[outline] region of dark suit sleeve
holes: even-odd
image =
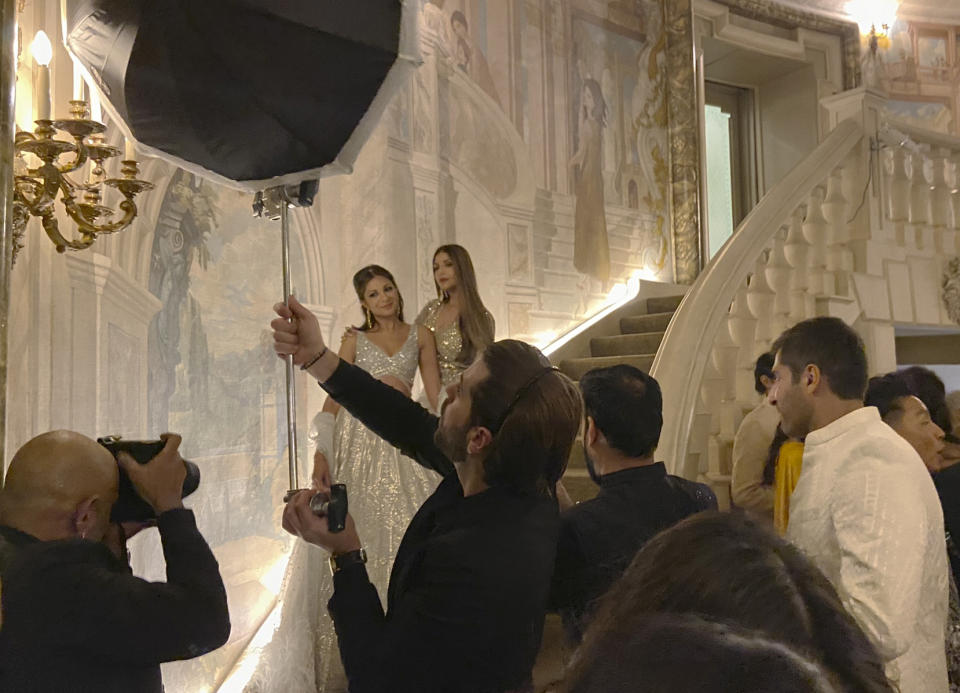
[[[377,435],[396,447],[405,455],[445,476],[455,472],[453,465],[434,443],[434,435],[439,421],[437,417],[397,390],[377,380],[361,368],[342,360],[337,368],[327,381],[321,384],[330,396]]]
[[[581,548],[578,536],[571,522],[567,521],[561,515],[561,523],[548,609],[552,612],[583,608],[586,599],[584,585],[586,577],[586,559]]]
[[[61,647],[70,647],[108,661],[146,665],[198,656],[225,644],[230,632],[226,595],[215,557],[197,528],[192,510],[176,509],[160,514],[158,522],[167,568],[167,583],[152,583],[130,575],[103,545],[75,541],[69,550],[86,554],[81,561],[67,559],[69,563],[50,564],[38,574],[34,572],[32,593],[40,597],[27,607],[33,616],[64,625],[50,633]]]
[[[373,693],[448,690],[456,675],[446,663],[461,661],[479,632],[489,628],[489,616],[483,607],[493,601],[484,591],[492,588],[482,583],[464,564],[448,555],[439,557],[434,555],[417,571],[421,577],[386,620],[377,592],[369,581],[364,565],[352,566],[334,575],[335,592],[328,605],[336,629],[340,651],[351,693]],[[489,669],[496,672],[497,662],[489,662]]]

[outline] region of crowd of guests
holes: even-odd
[[[283,511],[283,528],[329,554],[331,579],[302,563],[297,569],[329,599],[312,649],[326,664],[309,690],[530,692],[546,612],[560,613],[571,656],[551,690],[589,693],[629,691],[940,692],[960,683],[960,610],[956,589],[960,443],[953,435],[955,417],[942,384],[930,370],[912,368],[869,380],[863,341],[838,318],[814,318],[789,328],[756,363],[757,406],[744,418],[733,448],[732,512],[720,512],[710,487],[669,474],[656,454],[663,422],[662,394],[655,378],[627,365],[596,369],[574,384],[532,346],[516,340],[493,341],[493,322],[480,300],[470,258],[460,246],[444,246],[433,257],[438,296],[411,326],[403,320],[403,298],[387,269],[367,266],[353,279],[364,321],[344,335],[338,354],[326,346],[317,319],[294,298],[275,307],[274,348],[317,380],[330,397],[314,424],[313,488],[294,493]],[[146,465],[111,453],[75,432],[52,432],[31,440],[14,456],[0,500],[0,690],[162,691],[159,662],[198,656],[224,643],[229,631],[226,597],[214,558],[181,500],[184,469],[176,435],[166,436],[164,450]],[[124,538],[144,527],[111,523],[110,510],[117,496],[118,466],[154,510],[167,562],[167,583],[148,583],[129,574]],[[573,505],[560,480],[578,436],[597,496]],[[311,499],[349,478],[352,509],[341,532],[311,509]],[[417,369],[425,386],[421,405],[411,397]]]

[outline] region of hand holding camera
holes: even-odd
[[[284,530],[299,537],[308,542],[322,547],[335,554],[339,554],[360,549],[361,545],[354,522],[347,510],[346,487],[341,484],[333,484],[329,493],[318,493],[313,490],[301,490],[288,497],[282,523]]]
[[[160,436],[165,445],[156,456],[145,464],[141,464],[128,452],[122,450],[116,455],[121,468],[125,471],[138,495],[149,504],[157,515],[171,509],[183,507],[182,500],[184,480],[187,474],[187,469],[178,451],[182,438],[176,434],[168,433]]]
[[[98,442],[110,451],[117,460],[120,469],[119,494],[111,514],[111,520],[118,523],[149,522],[167,510],[182,507],[182,499],[196,490],[199,486],[200,474],[196,465],[183,459],[178,451],[182,438],[176,434],[168,433],[162,435],[160,440],[154,441],[123,440],[119,435],[100,438]]]

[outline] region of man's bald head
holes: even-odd
[[[111,453],[93,440],[76,432],[61,430],[42,434],[30,440],[18,450],[10,464],[0,499],[0,521],[44,540],[83,536],[99,541],[108,524],[110,508],[116,500],[118,485],[118,466]]]

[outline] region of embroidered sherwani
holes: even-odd
[[[855,617],[887,661],[887,673],[903,693],[940,693],[948,690],[944,643],[948,606],[947,562],[941,506],[931,479],[917,452],[901,437],[882,421],[875,407],[863,407],[806,436],[801,475],[791,500],[787,538],[804,551],[832,582],[849,612]]]

